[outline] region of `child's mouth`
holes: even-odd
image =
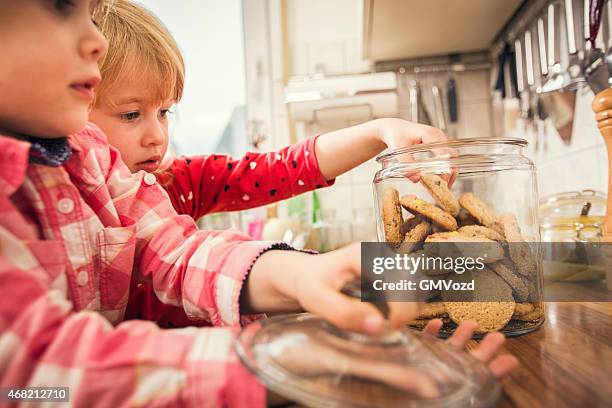
[[[100,77],[93,77],[89,79],[82,82],[75,83],[70,86],[73,90],[75,90],[78,94],[89,102],[93,101],[94,97],[95,97],[94,88],[100,81]]]
[[[138,163],[136,164],[137,170],[143,170],[149,172],[154,172],[159,167],[160,161],[159,159],[150,159]]]

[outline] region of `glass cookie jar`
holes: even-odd
[[[378,241],[391,243],[390,247],[409,256],[439,258],[440,263],[422,263],[419,272],[420,280],[451,282],[474,282],[473,290],[461,294],[441,284],[420,286],[426,303],[420,315],[411,325],[422,329],[432,318],[441,318],[444,324],[440,334],[449,336],[461,321],[474,320],[479,324],[478,335],[499,330],[510,336],[523,334],[537,329],[544,321],[542,297],[542,269],[538,215],[538,191],[535,165],[521,153],[527,144],[526,140],[509,138],[471,138],[417,145],[383,152],[376,158],[382,167],[374,176],[374,186]],[[468,251],[478,261],[465,271],[456,267],[459,256],[466,257]],[[441,265],[449,257],[441,253],[455,246],[453,263]],[[403,300],[396,297],[390,300]]]

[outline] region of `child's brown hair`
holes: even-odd
[[[185,72],[184,61],[176,42],[162,22],[143,6],[128,0],[114,0],[107,3],[98,22],[101,30],[109,42],[109,48],[105,56],[98,61],[102,78],[102,82],[96,87],[96,104],[101,103],[118,79],[126,76],[130,78],[139,78],[153,85],[151,90],[155,101],[160,102],[171,99],[177,102],[181,99],[183,91]]]

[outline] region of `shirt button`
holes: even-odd
[[[147,173],[144,177],[143,179],[145,184],[151,186],[157,183],[155,182],[157,181],[155,175],[150,173]]]
[[[74,202],[72,199],[68,198],[63,198],[58,201],[57,207],[60,212],[64,214],[68,214],[72,212],[74,208]]]
[[[85,286],[88,282],[88,274],[86,270],[82,270],[78,273],[77,278],[77,282],[79,286]]]

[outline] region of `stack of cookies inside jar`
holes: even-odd
[[[470,250],[475,257],[480,255],[483,263],[482,268],[459,274],[440,268],[422,268],[421,272],[425,278],[440,280],[451,279],[455,281],[472,280],[476,289],[467,302],[456,291],[436,290],[427,291],[427,300],[418,317],[410,325],[422,329],[432,318],[441,318],[444,324],[441,334],[449,334],[463,321],[472,320],[478,323],[478,334],[500,330],[509,335],[516,335],[535,330],[543,321],[543,308],[537,258],[533,247],[525,241],[515,214],[508,212],[498,214],[485,198],[477,196],[471,192],[464,192],[457,197],[451,191],[445,178],[433,173],[422,173],[419,181],[430,196],[401,195],[396,188],[386,187],[383,192],[381,206],[385,241],[400,248],[401,252],[429,256],[441,247],[455,246],[465,255]]]

